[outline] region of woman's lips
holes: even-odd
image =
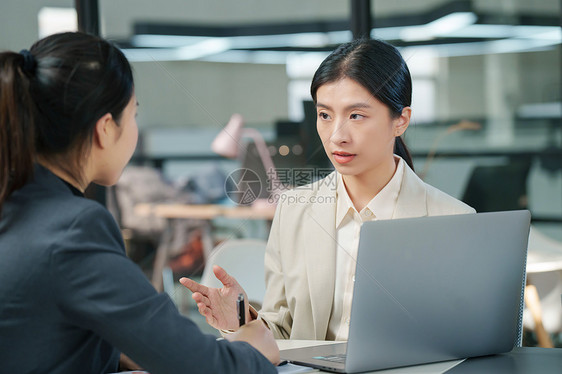
[[[351,162],[356,156],[355,154],[351,154],[346,152],[334,152],[332,153],[335,161],[340,164],[345,164]]]

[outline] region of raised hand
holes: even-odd
[[[206,319],[207,323],[217,329],[236,330],[239,328],[238,316],[236,302],[237,298],[240,293],[244,293],[244,300],[248,300],[246,294],[235,278],[231,276],[220,266],[214,264],[213,271],[217,279],[225,286],[221,288],[213,288],[202,285],[188,278],[181,278],[180,283],[193,292],[192,297],[196,303],[199,311]],[[246,321],[251,321],[250,317],[248,303],[245,304]]]

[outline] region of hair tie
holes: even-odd
[[[37,63],[36,59],[35,58],[31,53],[29,50],[24,49],[20,51],[20,53],[23,57],[23,63],[22,67],[23,71],[32,74],[34,74],[36,69]]]

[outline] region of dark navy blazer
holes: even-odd
[[[164,373],[276,373],[275,369],[261,354],[246,343],[219,341],[213,336],[202,334],[194,323],[180,315],[170,298],[165,294],[157,293],[137,266],[126,257],[120,230],[110,213],[99,203],[74,194],[64,182],[45,168],[37,165],[32,181],[12,194],[5,203],[0,220],[0,372],[13,373],[105,373],[117,370],[119,351],[123,352],[153,374]]]

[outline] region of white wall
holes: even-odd
[[[548,102],[561,99],[560,97],[562,90],[560,86],[561,82],[561,56],[562,48],[559,44],[556,49],[549,51],[519,54],[519,65],[525,67],[524,71],[520,76],[520,85],[522,88],[520,94],[521,103]]]
[[[287,90],[288,81],[283,65],[230,64],[193,62],[166,62],[162,63],[134,63],[137,83],[137,93],[142,104],[139,120],[141,126],[218,126],[226,121],[232,112],[241,112],[254,126],[271,126],[274,120],[288,117]],[[341,0],[246,0],[242,1],[216,0],[195,1],[177,0],[154,1],[150,0],[99,0],[103,36],[122,38],[130,37],[134,21],[162,21],[192,22],[196,24],[230,24],[280,22],[319,19],[343,19],[349,16],[350,2]],[[483,56],[445,58],[440,60],[436,106],[437,119],[481,116],[486,110],[484,75],[485,64]],[[37,38],[37,13],[42,6],[74,7],[74,0],[1,0],[0,5],[0,49],[18,50],[29,47]],[[535,102],[548,98],[552,100],[560,97],[560,68],[560,47],[556,51],[519,54],[516,58],[520,66],[525,66],[525,73],[520,75],[520,86],[524,88],[514,99],[521,103]],[[516,0],[493,2],[475,1],[476,8],[488,11],[507,6],[509,12],[523,9],[528,12],[543,14],[559,10],[560,2],[544,0]],[[372,1],[373,12],[377,17],[423,11],[448,2],[444,0],[413,2],[406,0]]]
[[[18,51],[24,48],[28,48],[38,39],[38,20],[37,16],[40,9],[45,6],[60,7],[74,7],[74,0],[50,0],[46,1],[36,0],[27,0],[23,1],[13,0],[2,0],[0,3],[0,50],[14,50]]]
[[[260,65],[199,62],[191,62],[133,62],[137,94],[140,105],[139,112],[139,123],[143,126],[150,127],[161,126],[178,127],[182,126],[222,128],[234,112],[242,114],[248,123],[254,126],[266,126],[271,124],[272,119],[287,117],[287,80],[284,65]]]
[[[349,2],[344,0],[237,0],[164,0],[160,1],[148,0],[99,0],[104,35],[119,37],[131,35],[133,21],[162,21],[192,23],[196,25],[232,25],[248,23],[252,24],[275,23],[290,21],[308,21],[312,19],[346,19],[349,14]]]
[[[477,117],[482,117],[486,115],[486,109],[489,99],[489,93],[486,88],[486,55],[441,58],[439,62],[440,66],[438,78],[439,84],[436,113],[439,119],[451,118],[455,119]],[[512,70],[514,79],[518,80],[516,86],[520,89],[506,92],[510,96],[506,99],[513,103],[515,111],[521,105],[533,103],[560,101],[562,92],[560,72],[561,50],[560,45],[553,50],[548,51],[528,52],[502,55],[503,69]],[[506,86],[512,82],[504,82]]]
[[[135,72],[137,95],[141,106],[138,119],[140,127],[161,126],[177,127],[185,126],[221,128],[233,112],[242,113],[250,125],[270,127],[275,119],[288,117],[287,80],[284,65],[233,64],[200,62],[145,62],[132,64]],[[130,23],[137,18],[171,19],[174,14],[188,14],[200,23],[210,20],[223,21],[227,19],[241,22],[257,15],[239,2],[219,0],[203,1],[166,0],[164,7],[161,2],[128,0],[111,1],[101,0],[100,5],[101,20],[113,36],[122,33],[129,35],[132,31]],[[38,27],[37,14],[43,6],[62,7],[74,7],[74,0],[25,0],[1,0],[0,5],[0,50],[19,50],[30,47],[38,38]],[[267,6],[257,1],[245,1],[246,6],[255,6],[266,21]],[[268,6],[274,6],[276,11],[270,14],[278,14],[282,7],[271,1]],[[226,5],[214,11],[209,6]]]

